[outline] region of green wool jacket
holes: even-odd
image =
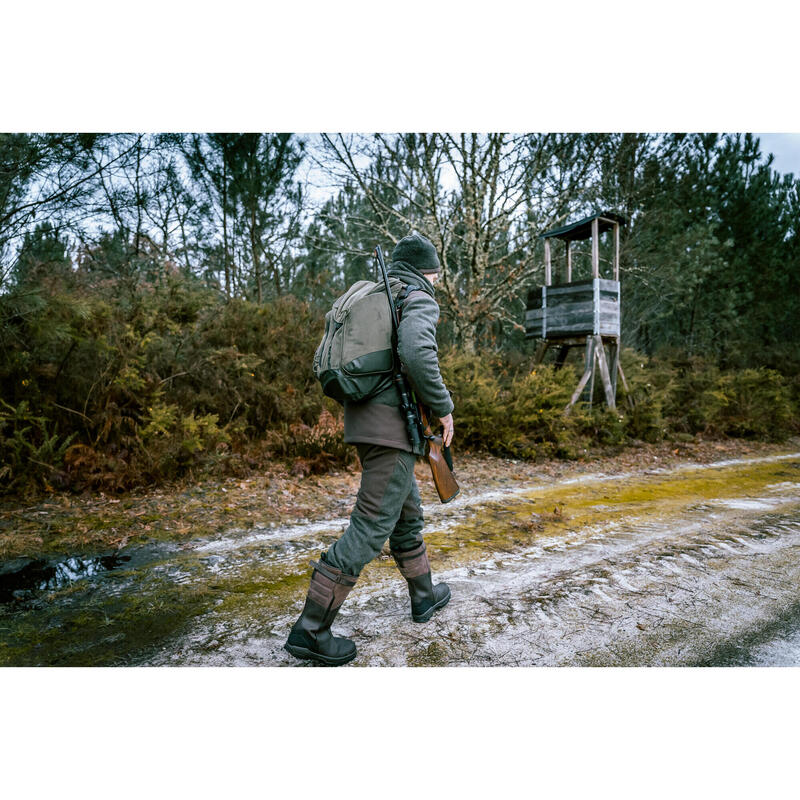
[[[398,354],[406,373],[417,390],[418,397],[438,418],[452,413],[454,405],[440,373],[435,329],[439,318],[439,307],[434,297],[433,287],[421,273],[411,265],[404,262],[393,262],[387,273],[401,280],[405,284],[420,287],[410,293],[402,304],[401,319],[398,329]],[[395,386],[391,383],[387,388],[368,400],[358,403],[345,402],[344,407],[344,442],[376,444],[412,452],[404,422],[399,409],[400,400]]]

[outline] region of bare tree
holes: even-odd
[[[116,135],[94,134],[0,134],[0,286],[4,282],[13,266],[16,254],[23,237],[38,223],[49,221],[59,230],[83,231],[87,221],[99,212],[94,199],[98,184],[107,180],[110,173],[127,162],[137,144],[136,138],[121,140]]]
[[[586,207],[597,179],[594,158],[599,138],[580,134],[434,134],[323,135],[322,167],[338,178],[341,184],[355,183],[363,194],[370,213],[354,221],[376,237],[394,243],[414,228],[430,238],[437,248],[442,265],[442,311],[452,323],[456,339],[468,352],[497,325],[520,328],[521,294],[542,267],[538,233]]]

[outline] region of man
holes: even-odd
[[[330,627],[342,603],[355,584],[362,568],[379,554],[388,537],[393,558],[409,587],[413,621],[426,622],[450,600],[450,588],[444,583],[433,585],[426,549],[421,533],[424,522],[419,492],[414,475],[415,456],[399,408],[397,388],[390,384],[387,389],[359,404],[344,403],[344,439],[356,445],[362,468],[361,484],[347,531],[315,563],[305,605],[284,646],[293,655],[331,665],[345,664],[356,656],[356,646],[351,640],[331,635]],[[440,263],[433,244],[415,232],[401,240],[393,250],[389,276],[399,279],[404,285],[399,304],[398,354],[419,398],[442,422],[444,444],[449,446],[453,436],[453,403],[441,376],[437,357],[436,326],[440,314],[433,287],[439,276]]]

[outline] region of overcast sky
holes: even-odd
[[[800,177],[800,133],[756,133],[760,140],[762,154],[771,153],[775,156],[772,168],[781,173],[793,173],[796,177]]]
[[[753,133],[759,138],[762,154],[772,153],[774,157],[772,168],[781,174],[793,173],[795,177],[800,177],[800,133]],[[315,202],[323,202],[334,192],[329,178],[309,161],[304,164],[302,175],[306,182],[306,188],[311,199]],[[318,134],[308,136],[308,147],[315,151],[319,149]]]

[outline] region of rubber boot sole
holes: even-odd
[[[293,645],[286,643],[284,649],[297,658],[308,660],[312,660],[327,666],[339,666],[347,663],[355,658],[357,654],[355,650],[350,654],[338,657],[327,656],[304,647]]]
[[[451,594],[448,587],[448,594],[443,598],[432,606],[425,612],[423,614],[417,615],[412,614],[412,619],[414,622],[421,623],[427,622],[436,611],[446,606],[451,598]]]

